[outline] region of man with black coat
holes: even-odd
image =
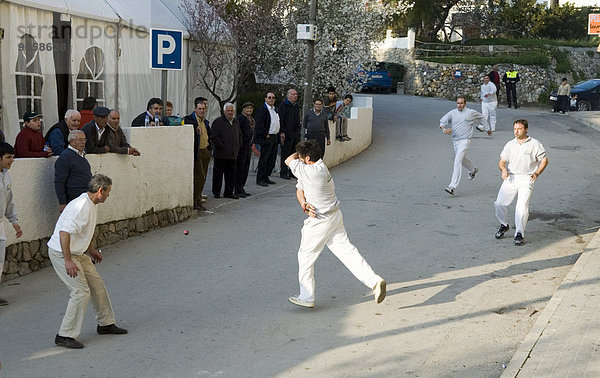
[[[70,109],[65,112],[64,119],[52,126],[47,132],[44,139],[49,143],[50,147],[53,151],[53,155],[58,156],[68,147],[68,135],[70,131],[79,129],[80,125],[81,115],[77,110]]]
[[[108,140],[109,132],[106,127],[108,123],[108,116],[111,110],[106,107],[97,107],[93,109],[94,115],[94,120],[89,122],[83,126],[81,130],[84,131],[86,138],[86,146],[85,144],[86,153],[91,154],[100,154],[109,152]]]
[[[300,115],[300,110],[297,102],[298,94],[296,90],[291,87],[287,92],[287,98],[279,106],[278,112],[280,119],[281,130],[286,136],[281,148],[281,166],[280,177],[287,180],[291,179],[291,174],[290,170],[285,163],[286,158],[294,152],[296,144],[300,141],[301,132]]]
[[[275,102],[275,96],[273,92],[268,92],[265,99],[265,103],[258,107],[255,118],[256,123],[255,132],[255,143],[260,144],[260,156],[257,168],[257,185],[265,187],[269,184],[276,184],[269,177],[274,168],[277,156],[277,148],[279,143],[283,144],[286,135],[280,131],[280,118],[274,106]]]
[[[239,123],[242,136],[242,143],[236,163],[237,167],[235,186],[234,193],[240,197],[245,198],[251,194],[247,193],[244,188],[247,180],[249,170],[253,140],[253,134],[255,127],[255,121],[252,116],[254,105],[250,102],[245,102],[242,107],[242,113],[238,118]]]
[[[206,201],[207,196],[202,194],[206,179],[211,156],[211,146],[210,141],[211,131],[209,123],[205,118],[207,107],[203,97],[197,97],[194,101],[195,107],[191,114],[184,117],[184,123],[194,125],[194,190],[193,194],[194,202],[194,208],[197,210],[205,210],[202,203]]]
[[[233,103],[226,103],[223,108],[224,115],[214,120],[211,130],[211,142],[213,146],[214,161],[213,172],[212,191],[215,198],[220,198],[223,176],[225,177],[224,197],[235,199],[240,198],[234,192],[236,169],[236,161],[242,142],[242,136],[238,121],[234,116],[235,111]]]

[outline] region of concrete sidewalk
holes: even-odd
[[[562,283],[509,363],[502,377],[600,377],[600,231],[598,231]],[[572,112],[568,116],[600,131],[600,112]]]

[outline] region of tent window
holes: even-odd
[[[99,106],[105,106],[104,85],[104,55],[102,49],[94,46],[87,49],[80,63],[79,72],[76,81],[77,109],[81,109],[83,100],[86,97],[95,97]]]
[[[41,98],[43,83],[43,77],[40,62],[38,44],[34,38],[28,34],[24,34],[20,39],[18,46],[18,52],[15,72],[18,114],[21,118],[26,111],[33,111],[42,114]],[[23,121],[19,118],[20,126],[22,129]]]

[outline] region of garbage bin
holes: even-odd
[[[397,82],[397,94],[404,94],[404,82]]]

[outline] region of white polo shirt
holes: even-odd
[[[307,202],[314,206],[316,211],[317,216],[322,215],[336,209],[340,205],[335,193],[335,188],[333,180],[324,162],[320,159],[313,164],[305,164],[297,158],[290,163],[289,167],[292,173],[297,177],[298,181],[296,186],[298,190],[303,190]]]
[[[269,129],[269,134],[278,134],[280,129],[280,118],[278,114],[275,110],[275,107],[273,106],[266,105],[269,111],[271,121]]]
[[[532,175],[538,167],[540,163],[546,156],[546,152],[542,144],[537,140],[529,136],[521,145],[516,138],[508,142],[504,147],[500,155],[501,160],[507,161],[507,169],[510,174],[521,175]]]
[[[60,230],[70,234],[70,251],[72,255],[81,255],[87,251],[93,236],[97,217],[97,207],[91,200],[86,192],[67,204],[60,216],[57,222],[53,233],[47,244],[49,248],[51,248],[56,251],[62,252],[60,241]]]

